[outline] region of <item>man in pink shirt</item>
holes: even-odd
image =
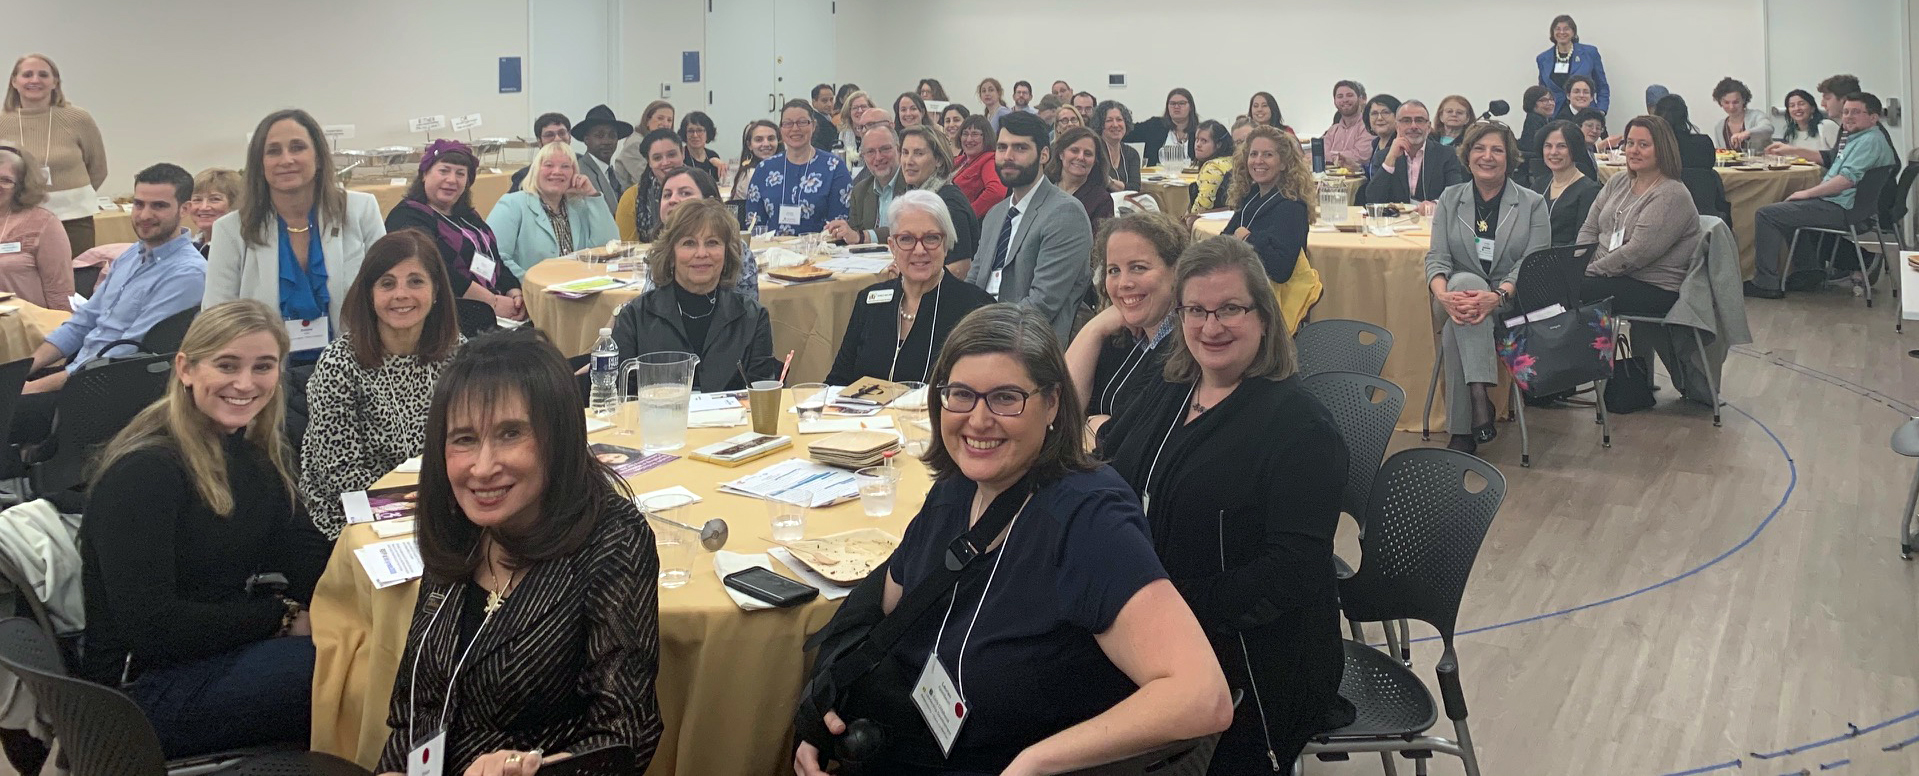
[[[1336,110],[1336,120],[1321,136],[1327,167],[1343,167],[1356,171],[1364,168],[1369,161],[1373,136],[1367,126],[1361,111],[1367,97],[1364,87],[1356,81],[1340,80],[1334,87],[1333,94]]]

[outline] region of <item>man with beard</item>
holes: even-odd
[[[1002,117],[995,149],[996,170],[1009,191],[1006,198],[991,208],[982,221],[979,260],[962,269],[956,262],[954,270],[1001,301],[1029,305],[1051,321],[1061,342],[1069,341],[1077,304],[1090,285],[1091,226],[1083,205],[1039,174],[1049,154],[1050,133],[1042,120],[1031,114],[1015,111]]]
[[[1335,122],[1321,134],[1326,166],[1341,167],[1356,171],[1364,168],[1369,161],[1373,136],[1366,125],[1362,110],[1367,98],[1365,88],[1356,81],[1343,80],[1336,83],[1333,94],[1336,109]]]
[[[205,288],[206,261],[192,244],[191,235],[181,229],[182,204],[193,196],[193,176],[176,165],[161,162],[142,171],[134,178],[132,224],[139,241],[118,256],[90,302],[81,306],[34,351],[31,370],[36,374],[65,360],[64,368],[28,382],[15,409],[10,440],[15,444],[42,441],[49,437],[60,390],[74,371],[103,353],[104,346],[119,340],[140,341],[154,325],[171,316],[200,304]]]
[[[1420,100],[1408,100],[1401,105],[1396,114],[1397,136],[1385,153],[1379,171],[1367,182],[1366,201],[1378,203],[1417,202],[1423,214],[1431,215],[1435,201],[1446,187],[1465,182],[1467,176],[1459,159],[1452,149],[1430,138],[1431,125],[1429,111]]]

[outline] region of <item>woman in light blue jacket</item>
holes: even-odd
[[[1586,76],[1594,82],[1596,94],[1593,106],[1603,113],[1609,112],[1610,90],[1600,55],[1596,47],[1579,42],[1576,23],[1571,16],[1562,14],[1554,18],[1549,31],[1549,39],[1554,45],[1536,56],[1539,84],[1550,91],[1557,105],[1565,106],[1568,102],[1566,91],[1568,80],[1574,76]]]
[[[534,172],[525,178],[519,190],[505,195],[496,203],[486,219],[498,242],[503,261],[516,277],[523,277],[528,268],[544,260],[619,239],[614,221],[590,183],[578,172],[576,159],[565,144],[555,143],[542,147],[533,160]]]

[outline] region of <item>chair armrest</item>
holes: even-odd
[[[1459,675],[1458,661],[1450,644],[1436,665],[1436,672],[1447,717],[1455,722],[1467,719],[1468,711]]]

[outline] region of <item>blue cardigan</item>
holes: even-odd
[[[497,240],[502,260],[516,277],[523,277],[528,268],[546,259],[560,255],[559,245],[550,219],[546,216],[538,196],[532,192],[515,191],[505,195],[494,205],[486,219]],[[600,198],[569,198],[565,200],[574,250],[598,246],[619,239],[618,228]]]
[[[1568,76],[1582,75],[1592,79],[1596,85],[1595,106],[1601,113],[1609,113],[1609,98],[1610,92],[1601,57],[1595,46],[1575,42],[1568,66]],[[1567,100],[1565,92],[1551,78],[1556,61],[1554,48],[1548,48],[1536,57],[1539,84],[1547,88],[1555,100],[1556,107],[1565,105]]]

